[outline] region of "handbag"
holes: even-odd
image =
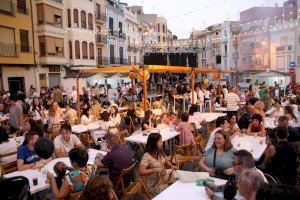
[[[224,179],[228,180],[231,176],[232,178],[232,175],[228,175],[224,173],[222,169],[220,169],[216,168],[216,155],[217,151],[216,148],[215,148],[213,160],[213,168],[215,171],[215,177],[217,178]]]

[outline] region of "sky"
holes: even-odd
[[[239,19],[239,14],[240,12],[255,6],[275,6],[276,2],[280,7],[285,0],[184,0],[186,1],[178,0],[121,0],[121,2],[127,3],[128,6],[141,5],[144,7],[144,13],[149,14],[155,13],[166,18],[168,23],[168,28],[172,31],[173,35],[177,35],[180,39],[189,37],[192,30],[194,29],[196,30],[203,29],[211,25],[224,21],[229,20],[233,21]]]

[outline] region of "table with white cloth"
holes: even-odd
[[[46,181],[47,178],[44,176],[42,176],[42,172],[39,172],[36,168],[35,170],[31,169],[26,170],[22,171],[17,171],[4,175],[5,178],[7,178],[19,176],[23,176],[27,178],[29,182],[30,186],[30,190],[31,194],[35,194],[36,193],[44,190],[50,188],[50,186]],[[64,162],[67,166],[71,166],[70,160],[68,156],[64,158],[58,158],[53,160],[45,166],[46,170],[53,174],[54,174],[54,172],[53,168],[56,163],[60,161]],[[106,156],[106,152],[93,149],[88,149],[89,158],[88,163],[89,164],[93,165],[96,155],[99,153]],[[38,185],[34,186],[33,184],[33,180],[34,178],[38,178]]]
[[[206,195],[205,188],[204,186],[196,186],[196,182],[188,183],[183,183],[179,181],[176,181],[175,183],[170,186],[154,198],[152,199],[155,200],[168,200],[166,199],[175,200],[184,200],[182,199],[191,200],[209,200],[210,198]],[[215,178],[213,178],[215,186],[216,185],[223,185],[228,181],[226,180]],[[216,195],[222,197],[224,195],[221,193],[217,193]]]
[[[185,113],[185,102],[188,97],[187,95],[173,95],[174,100],[173,111],[174,113],[176,108],[175,106],[176,102],[176,99],[183,99],[183,110]]]
[[[252,136],[246,135],[242,134],[244,135],[234,137],[231,142],[235,149],[239,150],[243,149],[249,151],[253,156],[255,161],[258,161],[261,157],[267,148],[266,139],[266,137]]]
[[[148,131],[135,131],[131,136],[124,138],[125,141],[143,145],[146,145],[148,138],[148,136],[152,133],[160,133],[162,137],[162,142],[169,142],[170,153],[171,152],[172,152],[174,144],[174,138],[180,134],[181,133],[176,131],[172,129],[171,129],[166,125],[162,125],[164,126],[159,126]]]
[[[86,124],[80,124],[71,126],[72,130],[72,132],[78,134],[93,130],[98,129],[100,126],[101,121],[95,121],[97,122],[92,122],[88,124],[84,125]]]
[[[152,99],[155,98],[161,97],[164,95],[160,94],[150,94],[152,95],[147,95],[147,98],[151,99],[150,100],[149,104],[150,103],[151,106],[152,104]]]
[[[239,108],[233,109],[229,109],[225,107],[218,107],[220,108],[215,108],[214,111],[219,112],[235,112],[239,110]]]

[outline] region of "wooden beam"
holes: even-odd
[[[76,103],[77,109],[77,114],[78,120],[77,120],[80,125],[81,120],[81,116],[80,105],[80,91],[79,93],[80,89],[79,90],[80,85],[79,85],[80,71],[77,75],[76,79],[77,95],[77,105]]]

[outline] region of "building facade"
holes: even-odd
[[[33,68],[35,63],[34,58],[33,43],[32,20],[31,22],[32,11],[31,7],[30,0],[19,1],[15,0],[12,1],[4,0],[0,2],[0,64],[1,72],[0,89],[9,90],[13,93],[16,93],[18,91],[28,91],[31,85],[35,85],[36,79],[30,72],[30,68]]]
[[[125,16],[123,11],[122,6],[120,3],[115,0],[106,0],[106,7],[107,19],[106,28],[108,36],[107,45],[106,47],[107,51],[108,63],[111,65],[119,65],[126,64],[127,62],[126,36],[125,31],[126,31],[125,26]]]

